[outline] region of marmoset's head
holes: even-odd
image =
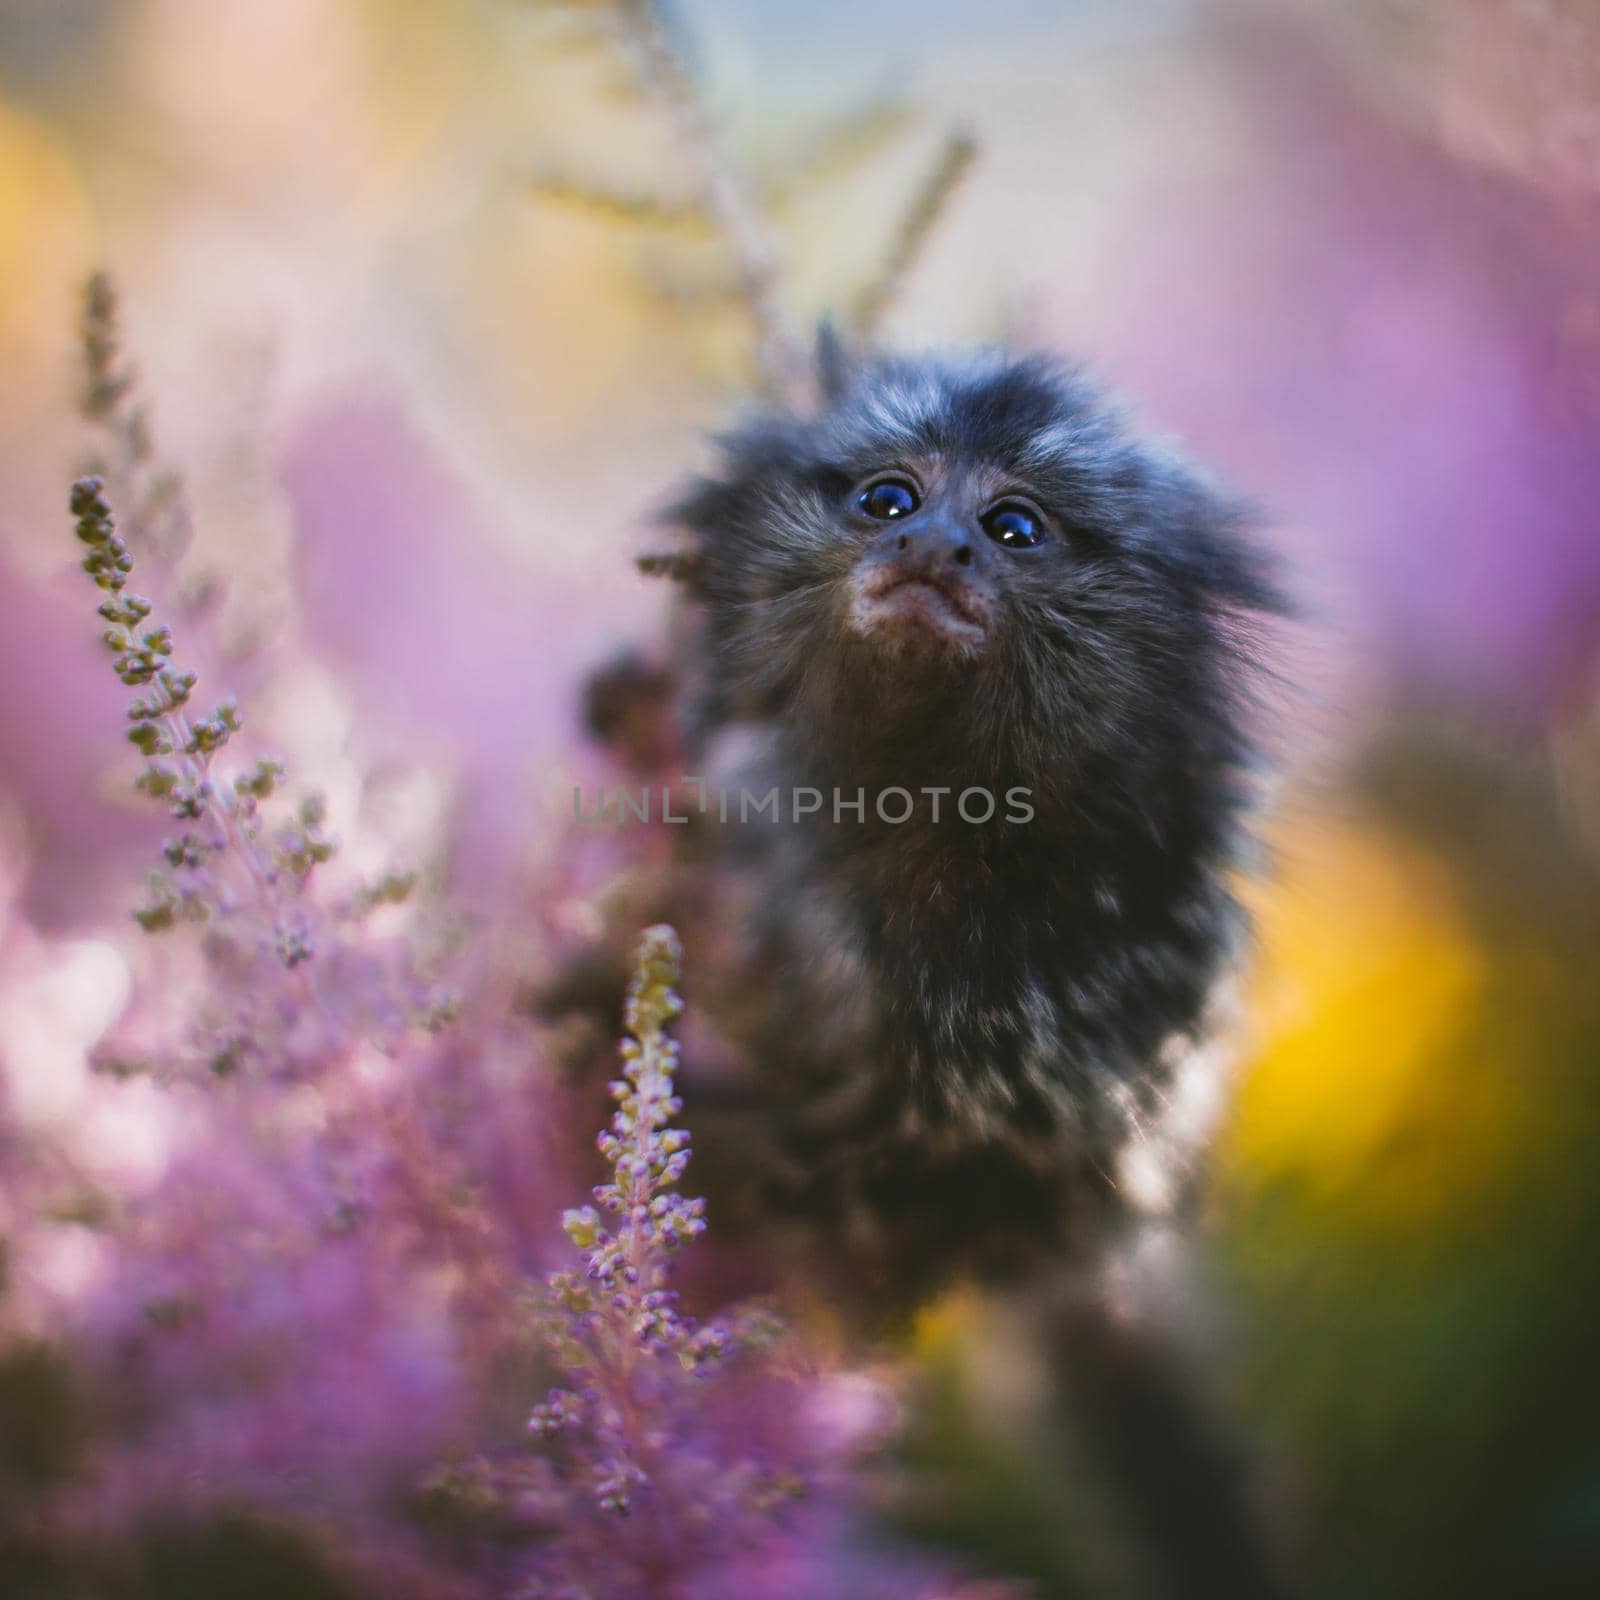
[[[700,482],[673,515],[698,538],[693,588],[707,610],[715,692],[726,715],[823,714],[843,701],[878,706],[891,728],[898,707],[937,707],[942,726],[991,737],[998,728],[1045,760],[1064,745],[1105,754],[1109,742],[1180,736],[1187,707],[1204,720],[1224,691],[1236,617],[1275,606],[1273,590],[1243,533],[1240,511],[1164,447],[1137,439],[1086,379],[1044,361],[989,354],[962,359],[879,358],[836,368],[817,415],[761,417],[724,440],[724,471]]]

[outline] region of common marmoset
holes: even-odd
[[[686,584],[700,623],[683,651],[691,753],[720,789],[779,790],[779,821],[708,827],[711,851],[745,870],[765,1003],[750,1047],[763,1073],[781,1084],[833,1190],[861,1190],[877,1212],[909,1211],[925,1248],[991,1235],[1030,1188],[1072,1176],[1080,1208],[1112,1202],[1119,1152],[1154,1116],[1181,1040],[1192,1034],[1242,932],[1229,875],[1238,867],[1254,764],[1246,713],[1256,672],[1253,620],[1278,609],[1278,594],[1240,508],[1168,449],[1135,436],[1087,379],[1041,360],[871,358],[850,363],[833,353],[818,414],[757,417],[723,441],[721,471],[697,482],[668,515],[691,535]],[[960,1204],[962,1218],[929,1216],[929,1185]],[[1059,1225],[1037,1198],[1029,1222],[1044,1237]]]
[[[1256,762],[1249,730],[1258,621],[1280,610],[1277,588],[1240,507],[1166,446],[1136,436],[1088,379],[1045,361],[994,354],[953,358],[844,357],[828,350],[816,413],[757,415],[723,440],[719,468],[691,485],[667,516],[691,541],[673,564],[690,598],[677,656],[686,768],[702,780],[678,903],[650,907],[683,925],[696,995],[723,994],[720,1022],[767,1084],[773,1151],[754,1162],[774,1214],[831,1226],[835,1269],[912,1299],[954,1273],[1010,1271],[1042,1260],[1091,1260],[1127,1208],[1119,1163],[1149,1129],[1243,932],[1230,878],[1239,868]],[[1088,1414],[1160,1520],[1175,1593],[1269,1593],[1204,1431],[1190,1424],[1163,1364],[1142,1359],[1081,1301],[1058,1311],[1070,1381],[1094,1393]],[[696,1107],[693,1049],[685,1055],[690,1117],[702,1155],[722,1161],[711,1109]],[[614,728],[625,672],[592,697],[597,722]],[[727,794],[771,795],[778,815],[729,813]]]

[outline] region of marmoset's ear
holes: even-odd
[[[819,325],[814,354],[814,366],[819,397],[823,406],[831,406],[840,399],[852,384],[858,365],[856,353],[848,348],[844,339],[830,318],[824,318]]]

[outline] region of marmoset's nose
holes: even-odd
[[[974,560],[974,542],[968,529],[957,519],[941,516],[919,518],[899,528],[895,535],[895,548],[902,556],[933,568],[941,568],[950,564],[969,566]]]

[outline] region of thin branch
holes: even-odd
[[[735,260],[742,301],[755,325],[755,367],[761,387],[771,398],[790,404],[802,401],[808,384],[805,353],[786,311],[781,293],[782,257],[744,173],[729,155],[699,87],[669,37],[654,0],[617,0],[616,7],[623,39],[635,55],[643,84],[668,114],[685,157],[693,172],[705,206]]]
[[[903,215],[879,272],[856,296],[850,321],[861,334],[871,337],[903,288],[955,192],[976,158],[976,144],[970,135],[961,129],[949,134],[935,162]]]
[[[673,230],[710,231],[717,227],[704,205],[694,202],[675,202],[644,192],[613,190],[559,173],[536,173],[527,180],[528,189],[538,198],[570,206],[619,223],[638,224]]]
[[[652,551],[639,554],[635,560],[636,567],[645,576],[662,577],[679,582],[691,582],[700,575],[701,563],[698,554],[692,551]]]
[[[767,178],[762,188],[768,206],[783,206],[805,188],[841,177],[876,154],[912,123],[913,113],[908,103],[891,100],[852,110],[815,134],[806,146]]]

